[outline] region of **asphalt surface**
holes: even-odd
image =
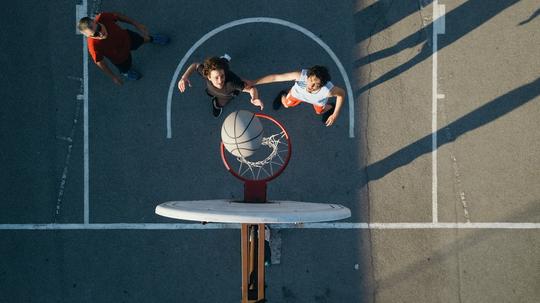
[[[432,100],[431,1],[345,1],[201,2],[89,1],[89,11],[118,11],[145,24],[150,30],[171,36],[168,46],[144,45],[134,53],[134,65],[144,78],[118,87],[89,61],[89,131],[90,223],[156,223],[177,222],[154,215],[154,207],[160,202],[175,200],[242,198],[244,186],[224,169],[219,156],[220,126],[227,114],[238,109],[256,110],[245,95],[235,99],[218,119],[213,118],[202,79],[193,74],[191,88],[182,94],[175,89],[172,100],[172,139],[166,139],[166,97],[176,67],[189,48],[206,33],[227,22],[248,17],[273,17],[293,22],[313,32],[333,50],[349,75],[354,93],[355,138],[349,138],[348,103],[334,127],[325,128],[309,106],[273,111],[270,104],[277,92],[291,84],[271,84],[259,87],[265,110],[285,124],[293,141],[293,156],[285,173],[269,185],[268,199],[339,203],[351,208],[352,217],[343,222],[432,222],[431,106]],[[484,0],[440,1],[446,6],[445,33],[438,38],[438,92],[445,95],[438,101],[438,222],[540,222],[540,150],[538,28],[538,3],[534,1],[496,1],[487,6]],[[540,230],[454,229],[298,229],[273,230],[282,238],[281,262],[267,269],[268,302],[537,302],[540,295]],[[83,123],[82,102],[83,53],[81,36],[75,34],[75,3],[69,1],[35,2],[6,3],[0,23],[3,33],[0,42],[1,123],[0,224],[83,223]],[[0,302],[240,302],[240,234],[236,229],[212,230],[0,230]],[[294,30],[271,24],[248,24],[225,30],[202,44],[188,60],[188,64],[211,55],[231,54],[231,69],[248,80],[272,73],[298,70],[318,63],[329,67],[335,85],[346,87],[332,59],[312,40]]]

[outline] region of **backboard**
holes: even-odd
[[[271,201],[264,203],[249,203],[240,201],[224,200],[202,200],[200,201],[172,201],[163,203],[157,206],[155,212],[159,215],[171,218],[185,220],[203,222],[230,223],[245,223],[258,224],[263,223],[267,224],[276,223],[302,223],[332,221],[343,219],[350,217],[350,210],[344,206],[333,204],[301,202],[287,201]]]

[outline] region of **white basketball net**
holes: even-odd
[[[261,145],[267,147],[272,150],[269,155],[264,159],[259,161],[250,161],[243,157],[235,157],[240,163],[238,171],[239,175],[246,177],[250,174],[253,179],[259,179],[273,176],[275,170],[280,168],[285,164],[286,157],[282,157],[281,153],[288,153],[288,143],[285,137],[285,132],[283,131],[268,137],[263,137]]]

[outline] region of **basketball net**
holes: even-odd
[[[245,176],[250,173],[253,179],[258,179],[270,177],[274,174],[274,165],[278,168],[282,167],[285,163],[285,159],[279,154],[284,152],[288,154],[288,145],[287,140],[284,139],[286,135],[284,131],[267,137],[263,137],[261,145],[267,147],[272,150],[265,159],[257,161],[250,161],[246,158],[242,157],[235,157],[240,164],[238,171],[241,176]]]

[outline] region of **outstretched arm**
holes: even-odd
[[[334,112],[333,114],[329,116],[326,122],[326,126],[331,126],[335,121],[339,115],[341,109],[344,102],[344,98],[345,94],[344,90],[340,87],[334,86],[330,92],[328,97],[336,97],[336,103],[335,107]]]
[[[254,87],[246,88],[248,87],[244,88],[243,92],[249,93],[251,97],[251,103],[256,106],[259,106],[261,111],[263,110],[264,106],[263,102],[259,98],[257,89]]]
[[[178,83],[178,87],[180,91],[180,92],[184,92],[186,88],[186,83],[190,88],[191,86],[191,84],[189,80],[189,76],[198,68],[199,64],[200,63],[196,62],[192,64],[189,67],[182,76]]]
[[[146,42],[150,40],[149,35],[148,28],[147,30],[146,26],[138,22],[137,21],[117,12],[113,13],[116,15],[119,21],[130,24],[137,28],[143,36]]]
[[[271,83],[276,82],[293,81],[299,79],[301,75],[301,71],[294,71],[296,72],[292,72],[280,74],[271,74],[263,77],[256,80],[251,83],[253,85]]]

